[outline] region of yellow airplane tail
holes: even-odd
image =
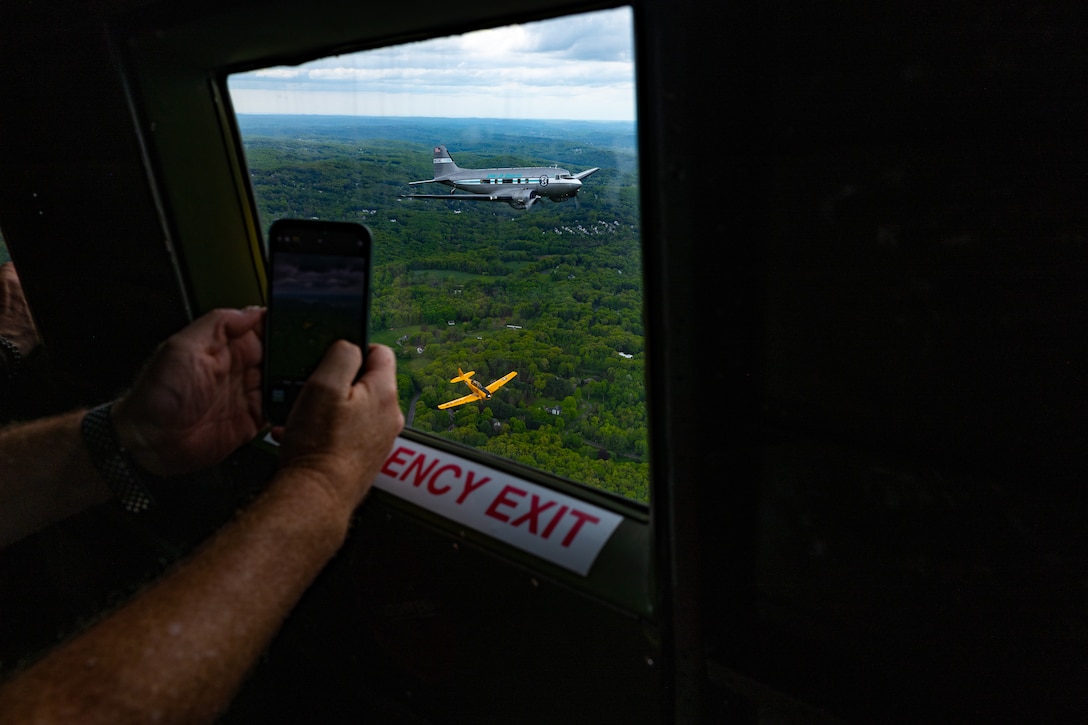
[[[474,371],[470,371],[465,374],[459,366],[458,370],[459,374],[457,377],[451,379],[450,383],[467,382],[474,375]]]

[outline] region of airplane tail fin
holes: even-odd
[[[450,155],[447,149],[444,145],[439,145],[434,147],[432,163],[433,163],[433,175],[435,179],[441,179],[459,170]]]
[[[459,375],[449,381],[452,383],[463,382],[467,382],[474,375],[474,371],[470,371],[466,373],[459,367],[458,370]]]
[[[410,185],[414,185],[437,182],[441,181],[450,175],[460,170],[453,161],[447,149],[444,145],[436,145],[433,151],[433,175],[431,179],[427,180],[409,182]]]

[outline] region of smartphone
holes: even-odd
[[[265,416],[274,425],[284,424],[300,390],[334,341],[343,338],[357,344],[366,354],[369,311],[372,238],[369,228],[355,223],[284,219],[275,221],[270,229],[267,252],[269,295],[266,316],[263,387]]]

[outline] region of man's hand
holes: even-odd
[[[403,425],[396,392],[394,355],[387,347],[371,346],[364,377],[353,383],[362,359],[358,346],[337,341],[305,385],[282,431],[281,469],[256,500],[185,561],[129,603],[0,687],[0,722],[155,722],[203,723],[215,721],[299,598],[344,541],[353,509],[369,487]],[[189,393],[169,380],[207,375],[230,378],[225,372],[260,358],[255,331],[260,314],[219,312],[201,320],[165,344],[126,403],[141,411],[140,422],[159,409],[146,402],[158,399],[163,413],[174,413],[182,398],[148,398],[145,393],[168,386],[174,397]],[[184,427],[161,434],[184,439]],[[183,362],[195,370],[190,373],[175,367]]]
[[[178,475],[214,465],[257,434],[263,426],[261,411],[261,373],[263,308],[250,308],[243,310],[215,310],[201,317],[162,343],[132,388],[113,406],[113,420],[120,442],[143,468],[157,475]]]
[[[273,432],[281,442],[280,469],[298,474],[320,487],[329,497],[336,510],[349,515],[365,496],[404,425],[404,418],[398,403],[395,356],[388,347],[373,344],[369,347],[365,374],[353,383],[362,361],[362,351],[355,345],[342,340],[333,344],[302,390],[283,428]]]
[[[12,342],[23,356],[28,355],[40,342],[38,334],[32,318],[14,265],[10,261],[0,265],[0,335]]]

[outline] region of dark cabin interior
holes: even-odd
[[[652,502],[646,515],[626,510],[625,540],[588,584],[478,539],[458,548],[457,532],[392,500],[376,497],[364,506],[356,534],[307,595],[248,681],[223,722],[353,722],[368,716],[387,722],[1083,722],[1088,716],[1088,345],[1088,90],[1087,9],[1074,3],[929,3],[906,5],[635,0],[647,330],[654,469]],[[183,102],[157,117],[194,77],[267,55],[317,55],[347,42],[344,17],[354,19],[370,43],[388,43],[603,6],[562,0],[360,8],[337,2],[117,0],[8,2],[0,12],[0,161],[0,224],[46,345],[31,367],[49,392],[3,391],[8,421],[90,404],[121,389],[158,342],[210,306],[260,301],[259,288],[229,282],[254,263],[226,148]],[[261,449],[244,449],[219,469],[174,492],[165,513],[136,522],[107,505],[49,529],[0,553],[0,676],[6,676],[122,600],[197,544],[261,486],[275,462]],[[423,599],[434,616],[407,622],[388,614]],[[199,236],[217,229],[233,243],[198,257]],[[183,156],[208,157],[220,165],[185,169]]]

